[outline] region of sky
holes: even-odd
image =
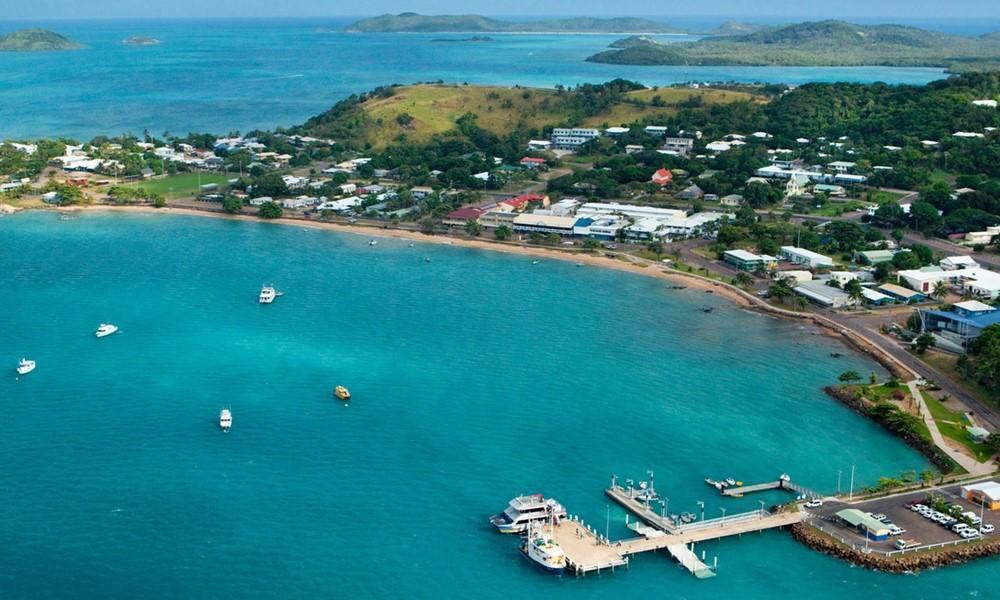
[[[478,14],[512,16],[573,15],[606,16],[692,17],[749,18],[754,20],[773,19],[777,20],[835,18],[843,19],[896,21],[946,19],[972,20],[979,19],[1000,19],[1000,0],[842,0],[796,0],[713,0],[709,3],[672,0],[556,0],[508,0],[499,4],[494,0],[366,0],[360,3],[337,0],[170,0],[163,2],[135,0],[2,0],[1,20],[64,19],[264,17],[368,16],[388,12],[395,13],[409,11],[425,14]]]

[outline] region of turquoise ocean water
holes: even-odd
[[[611,537],[624,537],[623,516],[601,494],[611,474],[638,478],[651,468],[674,513],[706,500],[708,516],[756,507],[756,498],[722,500],[701,482],[705,476],[764,480],[786,471],[803,484],[834,492],[838,471],[856,463],[859,483],[927,464],[921,457],[877,427],[825,397],[820,388],[849,367],[866,373],[879,368],[861,356],[829,357],[844,346],[808,327],[742,311],[706,293],[672,289],[662,281],[547,259],[535,266],[526,257],[384,239],[372,248],[364,237],[272,224],[157,215],[90,214],[68,221],[44,212],[0,218],[0,268],[5,290],[0,324],[0,597],[286,598],[345,597],[605,598],[612,594],[681,598],[872,597],[949,598],[990,597],[1000,582],[996,559],[910,576],[875,574],[811,552],[780,531],[702,545],[720,563],[718,578],[698,582],[662,555],[638,556],[629,570],[602,576],[552,578],[535,570],[516,554],[516,539],[493,533],[485,519],[518,493],[544,491],[602,530],[609,517]],[[256,294],[265,281],[287,293],[270,306],[257,305]],[[12,369],[22,355],[38,360],[37,371],[17,381]],[[349,385],[356,399],[346,408],[330,396],[334,385]],[[122,333],[97,341],[92,331],[105,320],[119,324]],[[220,408],[232,408],[235,428],[225,435],[216,426]]]
[[[940,69],[900,68],[639,67],[585,63],[583,59],[605,48],[621,35],[494,35],[491,43],[432,43],[433,38],[464,36],[453,34],[340,34],[350,19],[298,19],[294,20],[196,21],[116,21],[0,22],[0,33],[28,26],[42,26],[64,34],[88,46],[82,51],[50,53],[0,53],[0,138],[114,135],[143,132],[184,134],[190,131],[220,133],[298,124],[353,93],[365,92],[381,85],[422,81],[538,86],[573,85],[622,77],[653,85],[692,81],[782,82],[796,85],[813,81],[884,81],[890,83],[923,83],[944,77]],[[137,34],[162,40],[158,47],[123,46],[120,40]],[[695,39],[683,36],[665,36],[662,40]]]

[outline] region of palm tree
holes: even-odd
[[[849,290],[848,291],[849,298],[856,304],[860,303],[863,297],[862,288],[857,287]]]
[[[948,285],[945,281],[941,280],[936,283],[932,291],[932,296],[942,302],[948,295],[950,290]]]
[[[746,289],[750,287],[753,282],[753,278],[747,273],[742,271],[738,273],[735,279],[737,286]]]
[[[776,299],[782,304],[784,304],[786,299],[793,293],[786,282],[782,280],[774,283],[768,288],[768,295]]]

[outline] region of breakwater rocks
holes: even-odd
[[[911,447],[923,454],[934,466],[944,473],[952,472],[957,466],[952,459],[932,442],[921,437],[914,430],[900,429],[899,421],[890,418],[886,413],[874,410],[874,405],[861,398],[854,389],[836,386],[828,386],[823,389],[827,394],[856,411],[870,418],[898,436]]]
[[[792,526],[790,530],[794,538],[810,548],[866,568],[881,571],[902,573],[911,572],[960,563],[1000,554],[1000,539],[979,540],[923,551],[917,550],[903,554],[888,555],[877,552],[865,552],[845,545],[833,539],[806,523],[799,523]]]

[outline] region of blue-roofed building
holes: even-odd
[[[984,329],[989,326],[1000,323],[1000,311],[994,307],[975,300],[956,303],[950,311],[930,310],[921,310],[922,331],[933,334],[940,346],[956,351],[963,352],[967,351],[970,343],[979,337]]]

